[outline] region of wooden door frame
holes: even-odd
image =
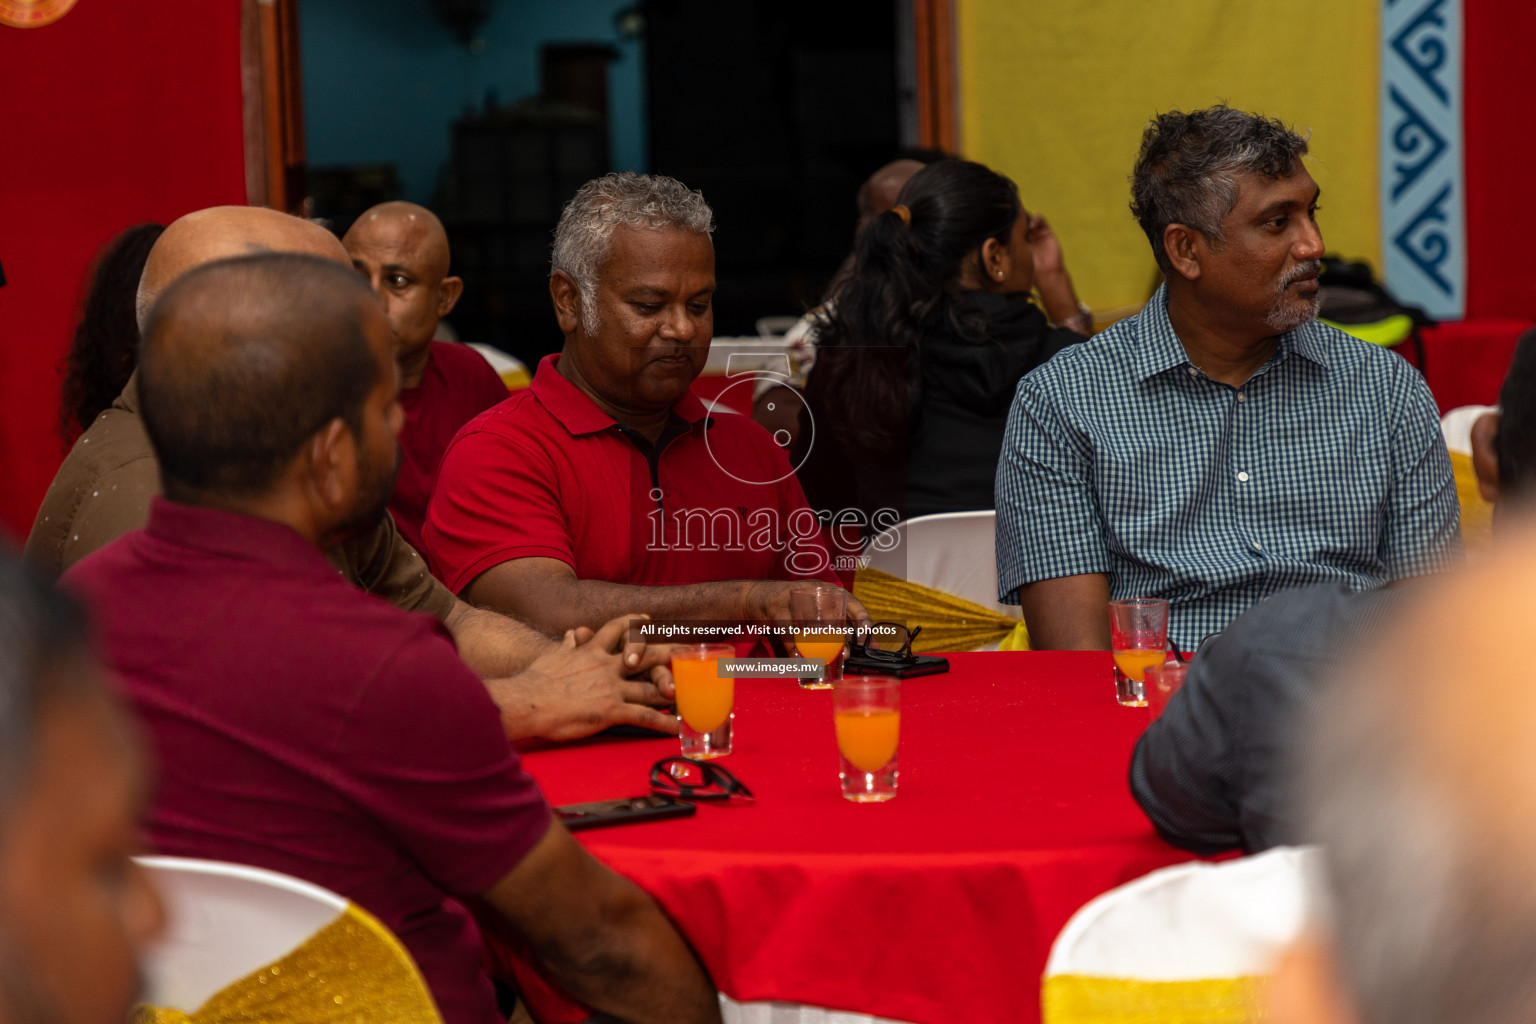
[[[955,0],[912,0],[913,37],[919,144],[924,147],[941,149],[952,154],[959,153],[958,92],[956,58]]]
[[[247,201],[251,206],[265,206],[302,216],[307,195],[302,86],[300,71],[297,0],[242,0],[241,58]]]

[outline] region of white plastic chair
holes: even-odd
[[[1017,625],[1020,610],[996,601],[997,581],[994,551],[995,513],[989,510],[918,516],[889,528],[873,538],[864,550],[867,568],[978,606],[962,610],[938,601],[927,621],[919,613],[896,611],[906,601],[889,589],[889,584],[870,579],[862,593],[873,614],[901,618],[930,627],[931,643],[946,644],[948,650],[996,650],[1001,641],[984,639],[1003,635],[1011,623]],[[888,600],[890,610],[882,613],[877,604]]]
[[[439,1020],[415,965],[398,941],[387,935],[382,926],[340,896],[321,887],[277,872],[228,863],[172,857],[137,857],[163,899],[167,926],[143,958],[147,979],[146,1002],[192,1014],[213,995],[283,959],[316,934],[347,914],[367,920],[372,941],[392,947],[387,958],[415,985],[400,1020]]]
[[[1307,917],[1307,871],[1317,855],[1315,848],[1280,847],[1255,856],[1217,864],[1194,862],[1156,871],[1094,899],[1073,916],[1052,946],[1042,991],[1043,1024],[1103,1024],[1156,1019],[1173,1023],[1256,1020],[1257,980],[1271,973],[1283,950],[1298,937]]]
[[[1441,430],[1448,449],[1451,453],[1472,454],[1470,434],[1473,423],[1484,414],[1496,410],[1496,406],[1476,405],[1457,407],[1445,413],[1441,420]]]
[[[721,994],[720,1001],[724,1024],[901,1024],[901,1022],[856,1013],[788,1003],[766,1001],[741,1003]]]
[[[960,597],[1003,615],[1018,617],[1018,607],[998,603],[995,549],[995,513],[992,509],[914,517],[890,528],[872,540],[865,552],[870,556],[869,566],[918,584]]]
[[[1461,508],[1463,541],[1470,547],[1476,547],[1487,541],[1491,533],[1492,505],[1481,496],[1472,462],[1471,429],[1476,420],[1485,413],[1497,410],[1494,406],[1471,405],[1452,409],[1441,418],[1441,430],[1449,453]]]
[[[531,374],[527,366],[519,360],[486,343],[471,342],[465,344],[483,357],[501,379],[509,391],[516,391],[527,387],[531,381]]]

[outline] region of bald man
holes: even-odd
[[[587,643],[571,651],[506,616],[469,607],[433,578],[420,555],[400,537],[388,515],[369,530],[347,537],[327,552],[333,564],[355,585],[407,610],[435,615],[448,627],[466,664],[487,680],[510,737],[576,738],[615,724],[634,724],[676,733],[676,721],[646,705],[664,703],[671,695],[670,677],[657,661],[665,652],[633,645],[624,652],[624,663]],[[137,372],[110,409],[103,412],[72,448],[44,499],[25,547],[26,559],[55,577],[86,555],[148,522],[151,500],[160,493],[160,469],[140,415]],[[260,207],[217,207],[188,214],[168,227],[152,249],[141,280],[137,304],[141,326],[159,293],[187,271],[222,258],[264,252],[312,254],[345,266],[351,262],[336,236],[312,222]],[[623,673],[648,673],[647,681],[624,678]]]
[[[1322,912],[1313,933],[1291,953],[1274,981],[1269,1021],[1287,1024],[1493,1024],[1536,1019],[1536,789],[1536,689],[1530,688],[1530,581],[1536,577],[1536,535],[1528,519],[1491,549],[1497,555],[1456,577],[1420,584],[1425,592],[1338,676],[1296,747],[1302,830],[1320,845]],[[1426,649],[1426,637],[1448,638],[1442,657]]]
[[[462,279],[451,275],[448,239],[438,218],[424,207],[404,202],[386,202],[367,210],[341,240],[355,268],[363,274],[382,301],[396,341],[396,359],[402,375],[401,403],[406,419],[400,437],[402,460],[389,508],[400,531],[414,547],[421,547],[421,528],[445,451],[458,430],[475,417],[508,397],[508,390],[486,360],[466,345],[433,341],[439,320],[453,309],[462,291]]]
[[[857,196],[857,204],[859,212],[858,229],[877,216],[893,208],[900,192],[910,178],[927,164],[914,159],[899,159],[890,162],[876,170],[859,189]]]

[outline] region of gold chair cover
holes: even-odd
[[[951,594],[905,580],[877,569],[866,567],[857,570],[853,592],[875,621],[897,621],[912,627],[921,625],[924,629],[912,648],[917,653],[970,651],[998,642],[1001,650],[1028,650],[1028,635],[1023,621],[1000,613]]]
[[[1464,545],[1477,546],[1486,541],[1491,534],[1492,505],[1482,498],[1477,482],[1471,456],[1462,452],[1451,452],[1450,456],[1461,513],[1461,528]]]
[[[1263,977],[1251,976],[1181,981],[1159,981],[1063,974],[1045,977],[1042,990],[1042,1016],[1044,1024],[1247,1024],[1263,1020]]]
[[[281,959],[224,987],[191,1014],[179,1009],[142,1005],[135,1009],[133,1024],[409,1024],[441,1024],[441,1019],[423,979],[410,956],[393,934],[367,912],[350,904],[340,916]]]

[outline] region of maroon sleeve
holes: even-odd
[[[458,594],[482,573],[501,562],[520,557],[549,557],[575,565],[573,543],[559,493],[555,471],[547,453],[496,432],[471,428],[456,438],[445,455],[423,528],[423,540],[433,572]]]
[[[433,342],[433,358],[440,360],[444,377],[449,383],[453,397],[454,415],[460,420],[455,426],[461,426],[488,409],[507,399],[509,394],[507,387],[487,360],[480,352],[466,344],[458,343]]]
[[[337,773],[350,798],[374,818],[444,890],[463,896],[480,895],[510,872],[544,835],[552,818],[546,801],[503,734],[499,714],[481,681],[461,662],[440,623],[425,623],[392,656],[361,694],[336,745]]]
[[[474,350],[469,350],[475,354],[480,365],[474,372],[473,381],[478,409],[477,413],[500,403],[508,397],[509,391],[506,385],[487,360]]]

